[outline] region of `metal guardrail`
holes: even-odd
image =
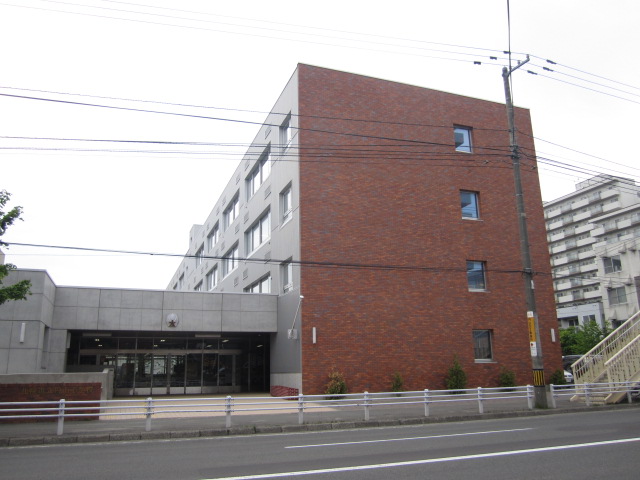
[[[67,401],[63,399],[56,401],[18,402],[0,402],[0,421],[32,419],[57,421],[57,435],[63,435],[65,420],[120,418],[130,420],[145,419],[145,431],[151,431],[153,418],[171,416],[224,415],[226,428],[231,428],[233,415],[241,413],[281,412],[298,416],[298,424],[305,424],[305,414],[329,408],[333,410],[343,408],[362,409],[363,419],[369,422],[372,410],[387,406],[423,405],[425,418],[430,415],[430,406],[441,403],[476,403],[479,414],[484,414],[484,405],[495,400],[523,399],[529,409],[534,409],[534,390],[531,385],[514,387],[482,388],[459,390],[423,390],[419,391],[342,394],[337,396],[321,395],[303,395],[284,397],[265,397],[187,398],[156,398],[96,401]],[[552,405],[556,409],[556,399],[565,396],[581,396],[585,398],[587,405],[594,404],[593,400],[603,395],[621,391],[628,392],[629,398],[638,391],[638,382],[615,382],[617,383],[550,386]]]
[[[550,385],[550,391],[552,404],[552,408],[557,408],[556,402],[558,398],[565,397],[570,397],[574,400],[579,400],[583,398],[587,406],[591,406],[606,403],[607,399],[614,394],[621,394],[626,395],[628,403],[632,403],[633,397],[640,394],[640,383],[636,381],[627,381],[623,382],[589,383],[584,384]]]

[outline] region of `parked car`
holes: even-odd
[[[571,365],[576,362],[576,361],[582,357],[582,355],[566,355],[562,357],[563,367],[563,369],[572,373]]]
[[[573,384],[574,382],[574,378],[572,373],[571,372],[571,371],[565,369],[564,372],[564,377],[566,384]]]

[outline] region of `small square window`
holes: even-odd
[[[477,261],[467,261],[467,274],[468,286],[469,290],[482,290],[482,291],[486,290],[486,278],[485,274],[486,268],[485,262]]]
[[[473,335],[474,357],[476,361],[485,362],[493,360],[492,349],[492,330],[473,330]]]
[[[465,152],[472,153],[471,133],[471,129],[467,127],[454,127],[454,132],[455,150],[459,152]]]
[[[461,191],[460,194],[461,206],[462,218],[468,218],[475,219],[479,218],[478,193],[469,191]]]
[[[609,257],[603,257],[603,262],[604,266],[605,274],[611,273],[618,272],[622,270],[621,265],[621,260],[619,255]]]
[[[609,305],[627,304],[627,299],[625,287],[617,287],[619,288],[614,288],[608,291]]]

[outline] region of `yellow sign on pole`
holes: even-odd
[[[528,312],[528,320],[529,338],[530,342],[536,342],[537,339],[535,325],[535,319],[532,313],[530,316]]]

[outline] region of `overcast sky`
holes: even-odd
[[[189,0],[75,1],[14,0],[0,3],[0,188],[12,193],[12,204],[24,206],[24,218],[2,238],[8,242],[178,254],[186,252],[191,224],[204,222],[244,151],[266,116],[299,62],[495,101],[505,102],[500,68],[508,63],[507,0],[407,1],[246,1],[226,2]],[[601,172],[638,178],[638,154],[631,147],[637,143],[640,85],[637,48],[640,44],[640,3],[635,0],[510,0],[513,63],[529,54],[532,60],[513,75],[515,104],[531,109],[544,200],[551,200],[574,190],[574,183]],[[47,269],[57,285],[165,289],[180,261],[177,257],[117,255],[45,248],[11,246],[6,260],[23,268]],[[188,142],[177,146],[155,142]]]

